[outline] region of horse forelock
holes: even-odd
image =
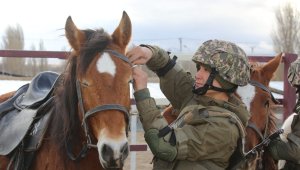
[[[94,30],[96,31],[92,30],[88,29],[89,30],[84,30],[85,36],[86,34],[87,40],[85,44],[84,44],[81,50],[80,55],[79,68],[80,74],[85,73],[93,59],[98,55],[96,54],[104,50],[111,41],[111,36],[102,29]]]

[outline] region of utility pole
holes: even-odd
[[[180,51],[181,53],[182,51],[182,38],[179,38]]]
[[[254,54],[254,50],[255,46],[251,46],[251,54],[253,55]]]

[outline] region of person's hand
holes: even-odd
[[[269,152],[273,159],[278,160],[280,160],[280,156],[281,154],[279,153],[278,146],[282,144],[283,143],[285,143],[279,138],[281,137],[279,137],[275,139],[270,141],[270,142],[267,147],[268,152]]]
[[[126,56],[128,57],[130,62],[134,65],[143,65],[147,63],[151,58],[153,54],[151,50],[148,48],[146,47],[136,46],[131,49],[131,50],[127,52]]]
[[[140,65],[136,65],[132,67],[132,77],[134,81],[133,82],[133,87],[135,91],[137,91],[142,89],[147,88],[147,83],[148,77],[147,73],[143,71]]]

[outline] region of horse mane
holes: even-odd
[[[268,129],[269,129],[267,133],[270,135],[270,134],[274,133],[277,129],[276,122],[278,118],[274,115],[276,114],[271,110],[270,109],[269,120]],[[276,105],[272,102],[273,104],[270,106],[274,105]]]
[[[54,92],[55,98],[53,105],[54,105],[52,123],[53,124],[52,129],[49,129],[51,137],[62,149],[65,145],[65,141],[74,139],[80,137],[82,131],[81,125],[81,121],[78,112],[78,98],[76,88],[77,74],[83,74],[88,70],[89,65],[96,56],[97,53],[103,51],[111,41],[111,36],[102,29],[96,30],[96,31],[88,29],[89,30],[83,30],[87,38],[86,43],[82,45],[79,57],[75,53],[71,53],[68,59],[65,71],[62,74],[62,79],[60,83]],[[65,151],[63,148],[61,151]]]

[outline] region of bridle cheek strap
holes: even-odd
[[[279,101],[276,100],[271,91],[271,90],[262,84],[256,81],[250,80],[249,84],[253,85],[254,86],[258,87],[268,93],[270,94],[268,95],[270,95],[272,100],[275,104],[279,104]]]
[[[87,122],[87,119],[95,113],[110,110],[115,110],[120,111],[123,113],[124,113],[127,126],[126,130],[126,134],[128,137],[129,123],[129,119],[130,115],[127,108],[121,105],[117,104],[106,104],[94,107],[86,112],[85,112],[83,104],[82,93],[81,95],[80,85],[79,81],[76,81],[76,88],[79,102],[79,106],[82,113],[83,115],[84,113],[83,125],[85,134],[87,138],[87,145],[90,147],[96,148],[97,146],[92,144],[89,129]]]

